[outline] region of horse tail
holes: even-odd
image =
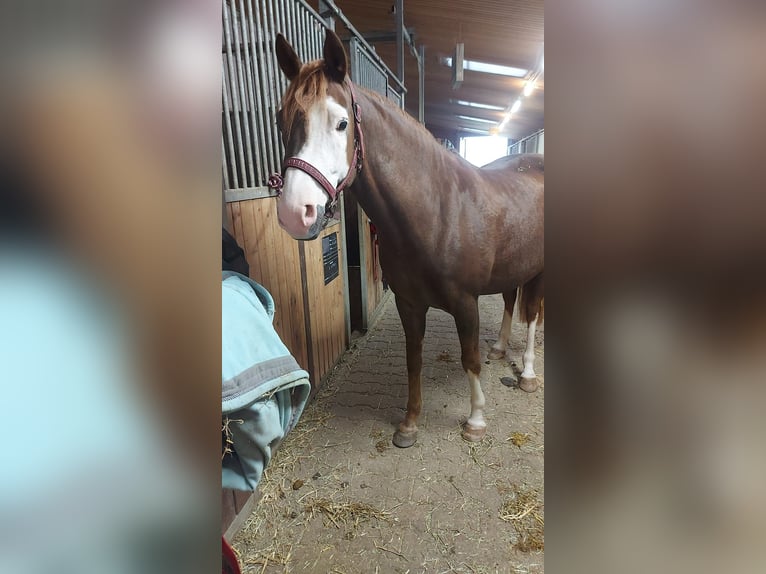
[[[536,318],[538,325],[542,324],[544,316],[544,288],[543,275],[542,272],[523,285],[520,289],[521,294],[520,297],[519,312],[521,321],[526,323],[530,322]]]

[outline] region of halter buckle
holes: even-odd
[[[276,192],[278,198],[281,196],[284,183],[283,176],[279,173],[272,173],[268,180],[267,185],[270,189]]]

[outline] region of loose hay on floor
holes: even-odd
[[[482,444],[464,442],[459,424],[470,398],[459,360],[459,345],[451,316],[436,315],[446,334],[433,333],[426,341],[424,383],[427,389],[419,443],[409,450],[394,449],[389,438],[404,413],[407,398],[405,357],[401,329],[391,302],[389,326],[371,332],[322,385],[315,400],[307,407],[297,427],[279,447],[259,487],[261,496],[254,511],[234,540],[241,554],[244,574],[296,574],[307,572],[346,574],[432,574],[452,572],[470,574],[543,574],[543,552],[534,552],[536,534],[524,538],[518,531],[530,532],[531,523],[522,525],[536,511],[542,519],[542,506],[513,522],[510,517],[520,513],[512,507],[500,512],[515,494],[515,485],[538,490],[542,502],[542,394],[527,395],[499,384],[487,388],[489,435]],[[507,373],[507,363],[495,362],[488,366],[485,383]],[[492,332],[499,330],[503,304],[499,297],[492,301]],[[516,430],[530,436],[530,442],[519,448],[509,439]],[[517,328],[517,352],[523,352],[523,328]],[[442,350],[450,354],[451,361],[436,360]],[[365,347],[370,342],[379,345],[373,352]],[[542,523],[539,533],[542,548]]]
[[[336,527],[340,528],[341,524],[345,525],[351,522],[355,528],[361,522],[373,519],[383,520],[387,520],[392,513],[378,509],[371,505],[360,502],[338,502],[323,498],[311,500],[304,505],[304,511],[309,514],[312,519],[316,513],[321,513],[333,523]]]
[[[511,442],[515,446],[520,448],[530,442],[530,435],[526,433],[517,432],[513,432],[507,440]]]
[[[534,489],[512,485],[511,489],[512,495],[505,500],[500,510],[500,519],[512,524],[517,534],[517,540],[514,544],[514,548],[522,552],[540,551],[544,550],[544,519],[541,513],[543,506],[539,499],[539,492]]]
[[[307,481],[292,479],[300,465],[300,461],[313,457],[311,441],[313,435],[324,427],[332,417],[322,406],[320,401],[314,401],[308,406],[296,427],[281,444],[269,466],[264,472],[258,489],[260,496],[257,513],[249,518],[235,539],[244,543],[246,548],[241,557],[243,564],[261,566],[264,573],[269,565],[278,565],[286,568],[291,561],[293,548],[290,527],[285,518],[295,519],[298,515],[294,509],[292,513],[284,511],[283,502],[288,492],[296,490],[296,483],[303,487]],[[264,536],[267,531],[270,535]]]

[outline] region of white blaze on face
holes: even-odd
[[[346,109],[335,101],[332,97],[328,97],[322,105],[315,105],[309,112],[306,119],[306,141],[296,156],[312,165],[324,175],[330,183],[336,186],[345,178],[350,168],[347,151],[348,145],[348,130],[353,128]],[[300,170],[288,167],[284,175],[283,193],[278,204],[279,219],[282,226],[295,238],[305,239],[317,220],[319,208],[323,208],[329,198],[324,190],[311,176]],[[338,129],[343,121],[346,126],[344,130]]]

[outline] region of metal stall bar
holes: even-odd
[[[245,163],[242,133],[242,129],[240,123],[240,102],[236,93],[236,72],[233,53],[232,51],[231,26],[227,4],[223,2],[224,35],[226,52],[227,72],[229,87],[228,94],[224,94],[225,98],[228,95],[231,99],[231,110],[226,110],[228,119],[233,115],[234,121],[234,132],[231,131],[231,123],[229,119],[230,136],[232,140],[236,139],[237,157],[232,153],[232,168],[234,184],[239,188],[239,169],[242,169]],[[243,183],[245,179],[245,174],[243,169],[242,176]],[[228,101],[225,99],[225,107],[228,107]],[[239,159],[238,163],[235,158]]]
[[[228,189],[232,186],[230,186],[228,170],[226,160],[226,147],[224,135],[222,129],[222,150],[223,182],[224,190]]]
[[[400,94],[399,94],[391,85],[387,86],[387,98],[401,108],[403,107],[402,99]]]
[[[287,12],[288,30],[288,37],[292,39],[293,45],[296,46],[296,50],[301,50],[297,53],[301,54],[303,52],[301,39],[299,36],[298,29],[296,25],[296,8],[294,2],[288,2],[286,8]]]
[[[508,151],[509,154],[525,153],[543,153],[544,149],[544,128],[538,131],[525,137],[509,146]]]
[[[253,145],[250,155],[249,161],[255,160],[255,164],[256,172],[255,176],[251,181],[251,186],[257,186],[264,180],[264,171],[260,156],[257,152],[260,140],[258,133],[256,106],[256,101],[254,93],[254,83],[253,73],[254,67],[252,63],[251,51],[254,47],[253,37],[248,26],[247,14],[245,9],[244,0],[239,0],[239,6],[240,10],[239,19],[242,35],[245,70],[246,85],[248,98],[247,113]]]
[[[424,115],[424,106],[425,84],[425,46],[421,44],[418,51],[418,68],[419,82],[418,105],[418,119],[421,124],[425,124]]]
[[[388,72],[389,76],[402,95],[406,94],[407,90],[403,83],[396,76],[377,54],[361,34],[353,25],[336,5],[333,0],[323,0],[329,10],[339,19],[366,50],[368,55],[382,68]],[[302,4],[306,4],[305,0],[299,0]]]
[[[255,26],[254,17],[253,0],[247,0],[247,23],[249,27],[249,35],[251,42],[250,49],[253,56],[251,64],[252,89],[255,97],[254,106],[252,117],[257,125],[258,140],[261,144],[256,146],[256,153],[260,169],[259,178],[255,185],[264,186],[269,175],[268,162],[268,154],[265,144],[267,140],[268,128],[265,124],[264,115],[260,112],[263,108],[262,88],[263,66],[263,47],[260,29]]]
[[[236,9],[232,9],[229,13],[230,23],[232,29],[236,53],[236,59],[237,81],[239,89],[239,94],[240,112],[242,116],[239,120],[243,129],[240,135],[244,138],[246,153],[243,168],[243,177],[245,186],[250,186],[254,181],[254,177],[252,145],[250,134],[249,123],[246,117],[248,114],[247,84],[243,62],[242,45],[243,43],[239,33],[240,29],[239,20]]]
[[[318,8],[320,13],[323,17],[324,22],[328,29],[335,31],[335,21],[328,7],[327,3],[323,0],[319,0],[318,4]]]
[[[279,79],[282,73],[278,68],[274,55],[273,47],[277,32],[275,24],[274,13],[274,0],[264,0],[264,29],[267,30],[265,48],[269,49],[267,61],[268,69],[266,83],[268,84],[270,96],[267,109],[261,111],[272,120],[275,118],[277,110],[279,106],[279,99],[282,93],[279,88]],[[271,143],[272,171],[281,171],[280,159],[282,154],[282,145],[276,129],[272,129],[274,121],[270,121]]]
[[[395,15],[394,13],[396,35],[397,77],[399,81],[404,82],[405,69],[404,48],[404,27],[403,4],[403,0],[396,0],[394,7]]]
[[[230,100],[228,87],[229,81],[227,71],[226,55],[224,53],[222,61],[222,70],[223,83],[222,90],[224,119],[222,132],[223,154],[223,163],[224,179],[227,184],[227,189],[231,187],[238,187],[238,181],[234,139],[229,102]],[[231,180],[228,174],[231,168]]]
[[[289,30],[285,13],[286,6],[286,2],[282,1],[276,2],[277,9],[275,13],[277,24],[276,30],[280,32],[290,40],[292,40]],[[279,93],[283,94],[287,87],[287,80],[281,70],[278,75],[280,88]],[[280,106],[278,105],[275,109],[275,115]]]
[[[263,135],[260,148],[266,170],[266,178],[273,170],[272,136],[270,122],[268,116],[264,111],[268,109],[270,94],[268,76],[270,54],[267,48],[267,42],[262,21],[262,7],[261,2],[256,0],[254,5],[251,0],[251,12],[250,16],[251,24],[255,28],[257,40],[258,62],[257,78],[258,82],[256,89],[259,94],[258,107],[256,112],[263,127]],[[266,184],[262,180],[261,185]]]
[[[323,56],[323,43],[324,39],[319,33],[315,33],[311,35],[313,42],[313,54],[312,59],[321,59]],[[307,12],[307,18],[310,24],[310,27],[313,28],[315,32],[321,32],[322,24],[319,22],[313,20],[311,14]]]

